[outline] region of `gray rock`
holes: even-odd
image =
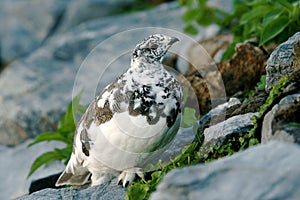
[[[271,142],[264,145],[258,145],[249,149],[231,156],[206,164],[201,164],[194,166],[173,170],[164,177],[162,181],[158,186],[156,191],[150,197],[151,200],[166,200],[203,199],[209,200],[212,199],[229,199],[233,200],[248,199],[256,200],[265,199],[299,199],[300,191],[300,172],[299,168],[300,160],[299,156],[300,152],[300,147],[296,145],[279,142]]]
[[[300,93],[284,97],[279,103],[273,106],[272,110],[267,113],[264,118],[262,128],[262,137],[261,139],[262,143],[266,143],[272,140],[278,140],[300,144],[300,121],[299,117],[300,111]]]
[[[109,16],[118,14],[122,12],[123,12],[134,4],[134,0],[109,0],[111,1],[103,0],[74,0],[70,2],[70,3],[66,9],[66,10],[61,21],[60,22],[56,32],[64,32],[70,29],[83,22],[85,22],[91,19],[92,19]]]
[[[123,200],[126,194],[126,189],[119,185],[117,185],[117,181],[118,180],[114,179],[107,185],[100,185],[81,190],[73,188],[53,189],[45,189],[34,193],[30,195],[19,198],[17,199],[22,200],[26,200],[43,199],[45,200],[52,199],[77,200],[85,199],[90,200]]]
[[[20,1],[2,0],[0,8],[0,28],[1,48],[0,59],[4,64],[23,56],[29,54],[41,45],[53,34],[57,32],[64,32],[83,22],[88,20],[116,14],[120,13],[133,4],[133,0],[116,0],[112,1],[98,0],[62,0],[45,0],[42,4],[39,0]]]
[[[300,58],[294,58],[295,52],[293,52],[293,48],[296,43],[299,43],[300,37],[300,32],[298,32],[291,37],[285,42],[279,45],[272,53],[269,58],[267,62],[266,71],[266,88],[265,86],[266,91],[270,91],[272,87],[272,84],[274,84],[278,83],[279,79],[283,76],[287,74],[289,75],[294,71],[300,68],[300,64],[296,65],[293,64],[293,60],[295,59],[299,60]],[[300,54],[300,50],[296,55],[299,56]]]
[[[41,143],[28,148],[27,147],[33,140],[27,140],[26,142],[13,148],[2,145],[0,145],[0,175],[1,179],[0,190],[0,195],[1,199],[14,199],[28,193],[28,189],[30,185],[31,181],[42,178],[60,172],[64,169],[63,163],[59,162],[53,163],[47,167],[41,168],[36,171],[31,177],[27,178],[30,168],[33,162],[36,158],[42,154],[55,148],[63,148],[64,146],[62,143],[58,142]]]
[[[18,1],[2,0],[0,4],[0,36],[1,40],[0,47],[0,60],[5,64],[19,57],[30,53],[41,45],[46,38],[51,34],[63,12],[69,0],[46,0],[42,1],[36,0]]]
[[[198,124],[199,128],[197,128],[201,131],[203,130],[210,125],[214,125],[216,123],[223,121],[225,118],[225,110],[235,105],[241,104],[240,100],[236,98],[230,98],[228,102],[222,104],[212,109],[200,119]]]
[[[227,139],[235,135],[236,134],[243,134],[249,132],[250,130],[253,126],[253,122],[251,119],[252,116],[258,115],[258,113],[248,113],[246,114],[234,116],[224,121],[205,129],[203,135],[204,133],[204,144],[208,143],[212,143],[220,145]]]

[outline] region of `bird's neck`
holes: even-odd
[[[155,62],[151,63],[144,61],[145,60],[135,58],[131,60],[131,67],[133,70],[142,71],[146,70],[149,71],[155,71],[160,70],[164,67],[163,66],[161,62]]]

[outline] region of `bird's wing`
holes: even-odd
[[[74,135],[73,150],[69,161],[65,169],[57,181],[55,186],[68,185],[66,184],[76,185],[80,185],[84,184],[88,182],[91,174],[86,167],[88,158],[90,155],[90,149],[93,142],[89,139],[96,133],[88,131],[92,123],[102,124],[111,119],[113,112],[106,106],[99,108],[96,103],[103,98],[103,94],[108,90],[113,87],[116,82],[114,82],[108,86],[101,92],[99,96],[95,98],[89,106],[79,122]]]

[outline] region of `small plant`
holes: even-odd
[[[259,115],[257,116],[253,116],[252,120],[254,121],[254,127],[250,130],[249,134],[248,132],[249,137],[255,137],[257,138],[259,134],[257,133],[259,129],[259,122],[265,115],[268,110],[269,110],[276,100],[280,99],[279,98],[282,94],[285,88],[289,82],[289,78],[288,75],[284,75],[279,81],[279,83],[272,85],[272,88],[267,99],[264,104],[260,106],[259,111],[258,109]]]
[[[68,161],[72,152],[73,144],[73,140],[74,134],[76,127],[75,117],[76,113],[85,113],[86,107],[79,104],[81,94],[78,94],[69,104],[66,113],[62,116],[57,129],[55,132],[45,132],[38,135],[35,139],[29,146],[30,147],[38,143],[48,141],[59,141],[65,143],[66,147],[61,149],[55,148],[53,151],[47,152],[39,156],[33,163],[31,167],[29,172],[28,177],[32,175],[38,168],[44,165],[48,165],[54,161],[63,161],[66,165]]]
[[[250,97],[254,96],[256,93],[256,91],[261,91],[265,90],[266,80],[266,75],[262,75],[260,79],[260,82],[258,82],[255,89],[248,91],[245,95],[244,103],[248,101]]]
[[[264,90],[265,90],[266,82],[266,75],[262,75],[260,79],[260,82],[257,83],[257,89],[261,91]]]
[[[199,31],[194,26],[198,24],[204,26],[206,26],[214,23],[220,26],[222,30],[231,30],[234,34],[233,42],[227,49],[223,56],[223,60],[230,58],[233,55],[235,44],[251,38],[257,38],[260,46],[272,41],[280,43],[286,40],[296,32],[300,30],[300,20],[299,15],[300,9],[300,5],[298,0],[234,0],[233,3],[233,12],[229,13],[221,9],[207,5],[208,0],[179,0],[181,4],[187,8],[187,10],[182,17],[187,25],[184,30],[186,33],[195,34]]]
[[[185,106],[184,105],[184,110],[181,125],[181,127],[186,128],[192,127],[193,129],[194,134],[196,135],[198,127],[198,120],[196,116],[196,110],[187,106],[186,105],[187,100],[189,91],[187,88],[183,90],[183,98],[184,96],[183,102]]]
[[[150,195],[155,189],[158,184],[162,179],[166,173],[173,169],[183,167],[185,166],[199,163],[199,154],[198,150],[200,146],[198,142],[193,142],[193,143],[183,150],[182,154],[176,157],[172,162],[172,163],[166,166],[162,166],[160,170],[155,171],[151,173],[151,178],[148,180],[142,179],[138,182],[133,182],[127,190],[125,200],[140,200],[149,199]]]

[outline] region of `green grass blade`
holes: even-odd
[[[272,10],[272,7],[268,5],[262,5],[255,8],[256,9],[251,10],[242,16],[240,22],[241,26],[242,24],[246,24],[254,20],[259,19],[266,15],[266,11],[267,12],[270,10]]]
[[[70,142],[60,133],[58,132],[45,132],[37,136],[33,142],[28,145],[28,147],[32,147],[31,146],[41,142],[47,141],[51,141],[55,140],[56,141],[60,141],[66,143]]]
[[[289,17],[287,16],[282,16],[276,19],[275,19],[267,25],[266,26],[263,31],[261,36],[259,46],[263,45],[264,44],[279,34],[290,24],[289,21]]]
[[[57,151],[53,150],[55,151],[47,152],[41,155],[37,158],[36,159],[33,163],[30,169],[29,173],[27,177],[30,177],[37,169],[43,165],[49,164],[50,162],[58,160],[63,160],[65,158],[63,154],[60,153],[62,152]]]

